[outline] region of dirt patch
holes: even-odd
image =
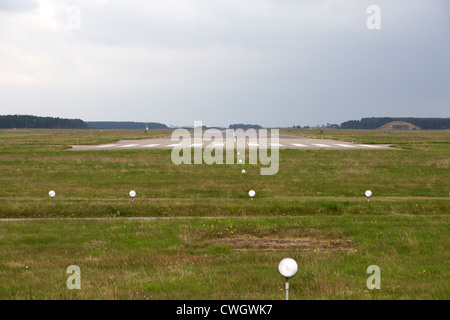
[[[26,268],[27,264],[23,262],[11,261],[7,262],[5,262],[2,264],[8,268],[14,269],[17,268]]]
[[[240,235],[236,236],[212,240],[210,243],[218,245],[228,245],[231,249],[244,251],[247,250],[251,250],[255,249],[269,251],[287,250],[310,251],[353,251],[351,238],[329,239],[320,239],[307,237],[305,238],[283,238],[283,239],[272,237],[258,237],[250,235]]]

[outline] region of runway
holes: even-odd
[[[279,141],[273,144],[270,138],[270,134],[268,134],[267,148],[272,148],[277,147],[280,149],[293,149],[316,150],[375,150],[394,149],[385,144],[363,144],[337,140],[308,138],[299,136],[287,135],[279,135]],[[180,146],[180,142],[172,141],[170,136],[162,138],[133,140],[123,140],[116,143],[112,143],[99,145],[73,145],[71,150],[75,151],[98,150],[115,150],[138,149],[171,149],[175,147]],[[193,148],[200,147],[204,148],[210,145],[215,148],[238,149],[238,145],[237,141],[229,143],[224,138],[222,142],[203,141],[203,143],[196,143],[192,138],[189,147]],[[245,149],[262,147],[257,141],[250,141],[247,139],[245,145]],[[242,144],[239,144],[239,148],[243,149]]]

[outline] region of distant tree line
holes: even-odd
[[[373,117],[371,118],[363,118],[360,120],[352,120],[344,122],[341,124],[340,128],[345,129],[377,129],[383,125],[393,121],[405,121],[420,127],[422,129],[429,130],[450,129],[450,118],[419,118],[407,117],[403,118],[391,117]]]
[[[334,124],[329,123],[325,124],[313,126],[313,128],[339,128],[339,126],[338,124]],[[308,125],[301,127],[303,126],[297,125],[293,125],[293,128],[296,129],[309,129],[312,128]]]
[[[67,119],[48,117],[43,117],[28,115],[0,115],[0,128],[38,128],[61,129],[87,129],[87,124],[83,120],[77,119]]]
[[[229,127],[229,129],[245,129],[243,130],[252,129],[259,129],[263,128],[259,125],[245,124],[230,124]]]
[[[98,121],[94,122],[88,121],[86,123],[89,129],[130,129],[145,130],[148,125],[148,129],[168,129],[168,127],[164,124],[152,122],[144,123],[146,122],[125,122],[103,121]]]

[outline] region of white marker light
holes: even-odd
[[[132,199],[132,202],[134,202],[134,197],[136,196],[136,192],[133,190],[132,189],[129,193],[129,195]]]
[[[243,169],[241,172],[243,174],[247,173],[245,172],[247,171]]]
[[[285,258],[280,261],[280,262],[278,266],[278,270],[280,274],[286,278],[286,300],[288,300],[289,284],[289,278],[293,276],[297,273],[298,269],[298,265],[297,265],[296,261],[291,258]]]
[[[55,195],[56,194],[55,191],[52,190],[48,193],[51,198],[53,198]]]
[[[280,262],[278,266],[278,271],[279,269],[280,274],[286,278],[289,278],[293,276],[297,273],[298,269],[298,265],[297,265],[296,261],[291,258],[285,258],[280,261]]]
[[[248,193],[251,198],[252,201],[253,199],[253,198],[255,195],[256,194],[254,190],[250,190],[249,193]]]
[[[372,194],[371,190],[366,190],[365,193],[365,197],[366,195],[368,202],[369,200],[369,199],[372,195]]]

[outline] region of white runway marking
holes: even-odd
[[[172,140],[168,137],[145,140],[124,140],[117,143],[112,142],[98,145],[86,146],[88,145],[77,146],[73,146],[73,150],[104,150],[137,149],[152,148],[156,149],[173,148],[206,148],[221,148],[225,150],[234,149],[243,151],[246,150],[254,150],[258,148],[276,148],[301,149],[329,150],[334,149],[371,149],[382,150],[393,149],[386,145],[354,143],[350,141],[330,140],[315,139],[303,137],[296,137],[287,135],[283,135],[277,140],[239,139],[233,143],[233,137],[225,139],[221,139],[210,141],[192,139],[180,141]]]
[[[330,145],[318,144],[313,144],[313,145],[321,147],[332,147]]]
[[[150,145],[145,145],[141,147],[143,148],[149,148],[161,145],[159,144],[148,144]]]
[[[339,144],[335,144],[338,146],[350,148],[355,148],[355,146],[351,145]]]
[[[95,146],[98,148],[105,148],[109,147],[118,146],[114,144],[108,144],[110,145],[105,145]]]
[[[292,143],[293,146],[300,147],[308,147],[306,145],[302,144],[298,144]]]
[[[129,145],[118,146],[122,148],[127,148],[136,146],[139,144],[127,144]]]
[[[359,146],[370,148],[380,148],[378,146],[368,145],[361,145]]]

